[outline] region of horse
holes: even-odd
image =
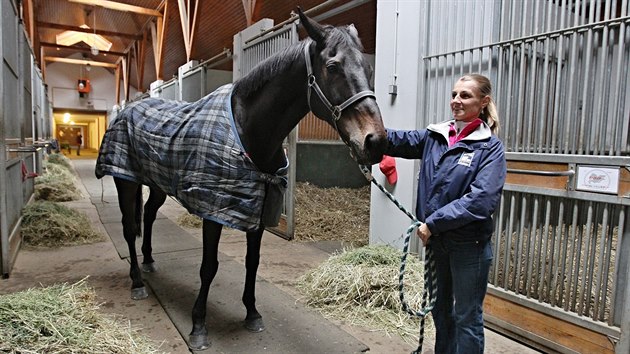
[[[149,273],[156,270],[151,248],[152,228],[158,210],[170,194],[192,213],[202,217],[203,254],[200,269],[201,286],[192,310],[192,327],[188,345],[193,351],[210,347],[206,325],[206,304],[210,286],[218,269],[218,246],[223,225],[246,231],[247,251],[245,260],[246,274],[242,301],[246,309],[244,327],[253,332],[260,332],[266,328],[255,304],[255,282],[259,261],[262,235],[265,227],[278,225],[282,196],[287,183],[286,174],[288,163],[282,145],[283,140],[309,111],[335,128],[357,163],[370,166],[381,161],[387,142],[385,130],[370,80],[373,70],[362,54],[362,45],[354,25],[334,27],[320,24],[307,16],[298,8],[299,20],[309,37],[262,61],[247,75],[192,103],[147,98],[128,104],[109,125],[100,148],[95,171],[97,178],[113,175],[122,216],[123,234],[129,249],[130,261],[131,297],[138,300],[148,297],[137,258],[135,240],[142,228],[142,270]],[[142,210],[141,185],[147,185],[151,191]],[[224,97],[225,103],[216,103],[213,98]],[[219,158],[210,158],[208,152],[219,154]],[[222,120],[210,117],[216,114],[224,116]],[[227,195],[238,188],[236,196]],[[228,186],[230,191],[216,189]]]

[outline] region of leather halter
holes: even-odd
[[[373,91],[369,90],[362,91],[352,96],[339,105],[332,105],[326,97],[317,83],[312,68],[309,49],[310,49],[310,44],[306,44],[304,47],[308,82],[308,88],[307,99],[309,107],[312,111],[310,100],[311,94],[311,88],[315,91],[324,105],[331,113],[333,119],[333,123],[337,132],[337,122],[341,117],[342,111],[360,99],[366,97],[371,97],[375,98],[375,95]]]

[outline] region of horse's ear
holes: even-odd
[[[351,24],[347,26],[348,31],[354,36],[358,38],[358,32],[354,24]]]
[[[323,26],[316,22],[317,21],[312,20],[303,13],[302,9],[298,6],[297,8],[300,19],[301,24],[305,29],[311,39],[312,39],[320,45],[322,45],[325,37],[325,31]]]

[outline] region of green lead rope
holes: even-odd
[[[416,354],[421,354],[424,339],[425,319],[426,315],[432,310],[435,304],[437,285],[435,264],[432,249],[430,245],[426,246],[425,252],[424,269],[424,283],[423,298],[420,310],[415,310],[409,307],[404,295],[404,277],[407,257],[409,252],[409,246],[411,235],[415,229],[422,224],[414,215],[401,205],[399,201],[380,184],[373,177],[369,168],[364,165],[360,165],[361,170],[367,179],[377,187],[404,213],[412,220],[412,224],[408,227],[404,241],[403,252],[399,274],[399,297],[404,311],[413,316],[421,317],[419,336],[419,344],[417,349],[411,353]]]

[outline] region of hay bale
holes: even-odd
[[[0,352],[5,353],[143,353],[156,353],[158,346],[138,333],[138,330],[130,327],[129,323],[111,315],[105,315],[99,312],[99,306],[96,301],[96,293],[86,285],[85,280],[71,285],[65,284],[55,285],[45,288],[36,288],[16,293],[0,296]]]
[[[76,188],[74,175],[68,167],[66,167],[61,163],[47,163],[45,173],[41,176],[35,177],[35,199],[60,202],[76,200],[81,198],[81,194],[77,188]]]
[[[48,155],[47,163],[59,165],[63,167],[64,167],[70,171],[72,171],[72,167],[69,159],[62,154],[60,153],[55,153]]]
[[[318,267],[299,278],[297,286],[307,304],[321,311],[325,317],[348,322],[353,325],[363,326],[373,330],[384,331],[388,334],[396,333],[409,342],[418,340],[419,319],[403,312],[399,298],[398,283],[399,268],[402,252],[391,247],[382,245],[373,245],[350,250],[345,250],[332,256]],[[423,264],[416,257],[408,256],[405,277],[405,298],[412,309],[421,309],[423,285]],[[430,316],[425,323],[425,337],[434,337],[434,328]]]
[[[35,247],[56,247],[92,243],[103,241],[104,237],[93,229],[90,221],[87,216],[75,210],[56,203],[44,201],[36,201],[28,205],[23,209],[22,234],[23,241],[26,246]]]
[[[370,186],[359,188],[321,188],[305,182],[296,183],[295,194],[295,216],[296,224],[294,238],[298,241],[310,241],[331,240],[344,241],[355,246],[367,245],[369,237],[370,197]]]
[[[187,212],[185,212],[179,215],[176,221],[177,221],[178,225],[189,228],[202,228],[203,222],[203,220],[199,217],[195,215],[191,214]]]

